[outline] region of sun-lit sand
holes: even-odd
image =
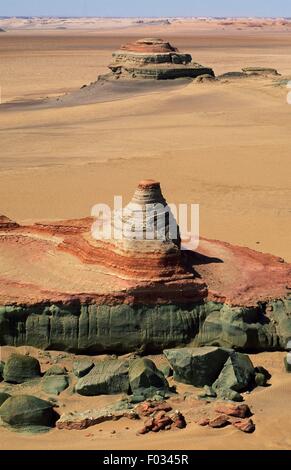
[[[200,203],[200,230],[202,235],[275,254],[291,262],[291,194],[290,177],[291,171],[290,108],[286,100],[288,89],[284,86],[276,86],[268,79],[253,78],[211,83],[195,83],[167,90],[159,90],[101,103],[44,109],[16,106],[0,108],[1,149],[0,154],[0,213],[18,221],[78,218],[88,216],[93,205],[99,202],[112,204],[114,194],[121,195],[128,200],[139,179],[152,178],[160,180],[169,203]],[[105,73],[113,50],[134,37],[162,37],[193,56],[193,60],[213,68],[216,75],[248,66],[275,67],[282,75],[291,77],[291,22],[280,20],[245,21],[211,20],[200,21],[177,19],[170,24],[135,23],[131,20],[99,20],[38,23],[28,24],[23,20],[0,20],[0,27],[8,31],[0,35],[0,82],[2,103],[27,102],[45,97],[52,97],[78,89],[83,85],[95,81],[99,74]],[[223,430],[205,429],[191,422],[185,430],[137,437],[136,432],[139,427],[122,420],[113,427],[118,433],[111,435],[112,423],[82,431],[53,431],[48,434],[35,436],[16,435],[6,430],[1,430],[0,448],[95,449],[99,448],[190,449],[275,449],[291,447],[289,428],[291,417],[289,404],[290,376],[283,372],[283,353],[263,353],[252,357],[255,364],[267,366],[273,374],[271,387],[258,389],[247,396],[247,403],[253,406],[257,428],[253,435],[244,434],[230,427]],[[60,401],[76,407],[80,406],[76,396],[65,395]],[[100,404],[111,398],[97,397],[93,402]]]

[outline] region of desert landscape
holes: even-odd
[[[16,444],[14,431],[1,426],[1,449],[290,449],[288,400],[291,384],[291,375],[286,372],[286,345],[291,336],[290,314],[291,264],[290,107],[287,102],[288,83],[291,78],[291,19],[247,18],[0,18],[0,125],[1,139],[0,174],[0,271],[1,357],[4,381],[0,383],[0,395],[33,395],[56,404],[61,423],[47,433],[18,433]],[[168,203],[200,204],[200,245],[195,254],[180,254],[180,243],[169,241],[169,252],[158,246],[154,254],[143,247],[98,244],[89,239],[91,209],[97,202],[112,205],[114,195],[122,195],[127,204],[134,196],[153,191],[160,183]],[[83,378],[74,371],[76,360],[93,361],[95,369],[103,361],[129,361],[129,383],[133,392],[132,361],[141,359],[145,352],[150,362],[139,363],[143,374],[162,380],[159,371],[168,367],[161,409],[155,410],[161,421],[142,426],[147,415],[141,405],[152,406],[149,396],[112,413],[121,413],[113,423],[106,413],[96,425],[74,428],[66,415],[73,412],[76,422],[84,410],[100,409],[128,400],[127,386],[111,395],[103,393],[92,396],[75,392]],[[204,388],[193,379],[179,378],[175,360],[161,351],[189,344],[198,356],[205,347],[215,348],[214,354],[226,354],[218,371]],[[174,80],[133,81],[130,54],[147,46],[171,55],[171,64],[153,66],[166,70],[189,70]],[[35,378],[25,383],[4,379],[12,352],[39,361]],[[221,385],[228,360],[243,370],[244,380],[230,388]],[[50,374],[67,385],[58,393],[45,390],[46,371],[58,365],[63,370]],[[110,322],[94,333],[90,315],[100,315],[109,304]],[[164,316],[171,326],[170,332],[154,332],[155,315]],[[217,399],[230,400],[236,408],[229,416],[225,405],[217,412]],[[124,324],[118,307],[135,304],[134,311],[128,310]],[[135,315],[139,315],[143,340],[137,326],[127,329]],[[75,304],[88,319],[75,322]],[[195,67],[191,66],[181,54],[191,54]],[[191,303],[204,302],[205,309],[188,307]],[[127,412],[137,413],[139,419],[128,419]],[[120,337],[125,333],[128,337],[123,346]],[[57,323],[57,316],[69,318]],[[243,356],[252,361],[245,366]],[[169,393],[174,385],[177,393]]]

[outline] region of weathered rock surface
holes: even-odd
[[[115,394],[123,392],[128,392],[129,388],[129,379],[128,375],[129,365],[128,361],[118,360],[104,360],[96,363],[93,369],[86,375],[78,381],[75,388],[76,392],[82,395],[91,396],[105,394]]]
[[[251,418],[250,420],[250,418],[243,420],[239,420],[232,423],[234,427],[235,427],[241,431],[247,433],[253,433],[255,430],[255,425]]]
[[[118,420],[122,418],[135,419],[139,419],[138,414],[133,410],[124,409],[122,410],[116,410],[113,406],[109,406],[102,409],[96,410],[89,410],[82,412],[72,412],[63,414],[57,422],[55,426],[59,429],[76,430],[86,429],[89,427],[108,421],[114,421]]]
[[[143,241],[126,238],[120,243],[93,239],[91,230],[94,218],[38,224],[27,226],[0,224],[0,344],[17,346],[26,345],[49,349],[102,353],[106,352],[123,353],[139,350],[146,352],[160,352],[164,349],[190,344],[196,346],[216,346],[246,350],[284,349],[291,336],[291,266],[279,258],[222,242],[201,238],[197,251],[181,251],[179,234],[174,238],[167,232],[165,240]],[[128,207],[128,214],[132,214],[132,203],[138,202],[142,209],[147,201],[162,202],[161,211],[165,213],[166,203],[158,183],[153,181],[142,181]],[[37,261],[31,266],[31,256]]]
[[[6,362],[4,367],[3,374],[4,381],[12,383],[21,383],[35,378],[40,376],[41,374],[39,361],[36,358],[29,356],[17,354],[12,354]]]
[[[263,67],[246,67],[242,69],[243,72],[248,74],[249,75],[273,75],[277,76],[280,75],[277,70],[273,68]]]
[[[131,363],[129,370],[129,380],[131,391],[134,393],[138,393],[146,389],[152,388],[169,390],[169,386],[168,382],[162,372],[158,370],[153,361],[147,358],[140,358],[142,359],[137,359]]]
[[[0,416],[4,422],[12,426],[18,427],[35,426],[45,426],[49,427],[54,426],[57,416],[52,407],[52,404],[48,402],[32,396],[26,395],[21,395],[8,398],[0,407]]]
[[[67,388],[68,388],[69,384],[69,380],[67,376],[65,375],[48,375],[50,376],[45,376],[42,380],[42,390],[48,394],[58,395]]]
[[[251,412],[248,405],[246,404],[241,404],[239,405],[231,403],[218,403],[214,408],[216,412],[221,413],[225,415],[241,418],[245,418],[251,415]]]
[[[181,53],[169,43],[157,38],[146,38],[121,46],[120,50],[112,53],[113,62],[108,66],[112,73],[111,76],[103,76],[100,78],[111,78],[152,79],[158,80],[173,79],[184,77],[189,77],[194,78],[198,76],[207,74],[214,77],[214,71],[208,67],[204,67],[199,64],[192,62],[192,58],[190,54]]]
[[[209,420],[208,423],[209,426],[213,428],[222,428],[229,425],[230,423],[230,422],[229,418],[225,415],[219,415],[214,418]]]
[[[185,348],[165,350],[164,353],[174,371],[174,379],[181,382],[193,385],[197,387],[202,387],[206,385],[212,385],[219,375],[230,354],[230,351],[226,349],[215,347],[202,347],[200,348]]]
[[[73,364],[73,373],[79,378],[83,377],[84,376],[90,372],[90,371],[94,366],[94,364],[92,360],[88,359],[83,359],[81,360],[75,361]]]
[[[251,361],[249,357],[245,354],[234,352],[232,352],[227,360],[224,365],[222,370],[217,379],[213,384],[214,391],[217,391],[218,395],[220,390],[232,390],[238,392],[245,391],[249,389],[252,385],[254,380],[255,374],[255,370]]]
[[[46,371],[44,375],[45,377],[52,376],[59,376],[66,375],[67,373],[67,371],[65,367],[62,367],[58,365],[53,365]]]
[[[0,408],[1,406],[7,399],[11,397],[11,395],[8,395],[10,394],[4,392],[0,392]]]

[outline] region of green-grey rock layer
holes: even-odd
[[[38,304],[34,306],[0,306],[0,344],[16,346],[28,345],[44,349],[63,350],[75,352],[87,352],[102,353],[106,352],[123,353],[139,350],[146,352],[160,352],[164,349],[185,345],[198,346],[210,345],[245,350],[275,350],[284,349],[291,338],[291,298],[261,304],[255,307],[231,307],[226,304],[210,302],[182,305],[118,305],[114,306],[98,305],[82,305],[76,301],[69,304]]]

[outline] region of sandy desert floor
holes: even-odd
[[[252,79],[187,85],[94,104],[46,109],[31,108],[18,105],[0,108],[1,149],[0,154],[0,212],[19,221],[82,217],[89,215],[93,205],[100,202],[112,204],[114,195],[122,195],[128,201],[139,179],[152,178],[160,180],[167,200],[173,203],[200,203],[200,230],[203,235],[275,254],[291,261],[290,233],[291,229],[291,146],[290,127],[291,109],[286,100],[288,89],[284,86],[275,86],[268,79]],[[215,22],[200,24],[180,21],[173,25],[129,25],[83,28],[81,23],[68,31],[33,29],[0,23],[8,32],[0,34],[0,81],[2,104],[29,101],[70,92],[95,80],[100,73],[105,73],[113,51],[132,38],[161,36],[183,50],[191,53],[195,61],[213,68],[217,74],[252,66],[274,67],[285,76],[291,76],[291,28],[289,24],[263,25],[253,27]],[[121,420],[116,427],[117,434],[111,435],[112,423],[103,424],[101,433],[97,427],[84,431],[53,431],[45,435],[34,436],[18,435],[15,446],[15,434],[1,430],[1,448],[81,448],[85,449],[134,447],[148,449],[157,448],[226,449],[291,448],[289,428],[291,417],[289,409],[290,377],[282,371],[283,353],[264,353],[254,357],[254,363],[267,366],[273,374],[272,387],[257,389],[246,400],[254,408],[257,431],[251,436],[229,428],[222,430],[204,429],[193,423],[179,433],[173,432],[137,437],[135,428],[125,429],[129,423]],[[76,398],[67,397],[73,407],[79,406]],[[94,405],[99,405],[104,398],[94,398]]]

